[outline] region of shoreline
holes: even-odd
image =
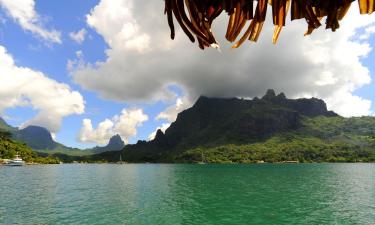
[[[275,162],[253,163],[202,163],[181,163],[183,162],[171,163],[162,162],[158,163],[142,162],[135,163],[137,162],[127,163],[121,163],[101,162],[78,162],[74,163],[64,163],[54,164],[32,163],[27,163],[23,166],[30,166],[51,165],[85,165],[83,164],[90,165],[138,165],[136,164],[143,165],[147,164],[154,165],[207,165],[295,165],[299,164],[303,165],[310,164],[375,164],[375,162],[300,162],[296,163],[282,162]],[[0,166],[6,166],[6,164],[0,162]]]

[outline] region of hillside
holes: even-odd
[[[50,132],[45,128],[37,126],[28,126],[22,129],[17,128],[9,125],[5,122],[5,120],[0,117],[0,130],[10,132],[12,137],[11,138],[22,143],[26,144],[34,150],[39,151],[51,150],[58,151],[75,151],[80,149],[67,147],[59,143],[54,141]]]
[[[68,147],[64,145],[53,140],[51,133],[47,129],[43,127],[35,126],[28,126],[20,130],[16,128],[12,131],[12,138],[18,141],[22,142],[26,144],[35,151],[43,153],[47,153],[51,155],[55,153],[60,153],[73,155],[78,156],[93,154],[81,150],[77,148]]]
[[[4,119],[0,117],[0,129],[1,131],[12,132],[16,130],[18,129],[12,127],[6,123]]]
[[[235,98],[227,99],[200,97],[192,107],[180,113],[175,122],[164,132],[158,131],[154,140],[148,142],[140,141],[134,145],[127,145],[122,152],[122,158],[130,162],[195,162],[203,160],[207,162],[248,162],[267,161],[271,162],[292,161],[375,161],[375,118],[371,117],[355,118],[342,118],[332,111],[328,111],[325,102],[317,98],[305,99],[287,99],[283,93],[276,95],[273,90],[269,90],[265,96],[260,99],[247,100]],[[105,159],[111,161],[117,161],[120,153],[112,152],[94,155],[89,159]]]
[[[53,140],[51,133],[45,128],[37,126],[28,126],[22,129],[15,128],[9,125],[0,117],[0,130],[10,132],[11,134],[11,138],[21,143],[24,143],[32,149],[40,153],[45,156],[58,154],[59,155],[80,156],[84,156],[101,153],[109,151],[119,151],[124,148],[125,144],[119,135],[115,135],[111,138],[106,146],[98,146],[93,148],[81,150],[82,149],[68,147],[64,145]]]
[[[307,99],[289,99],[282,93],[276,95],[273,90],[268,90],[265,96],[251,100],[232,98],[227,99],[217,98],[200,97],[192,107],[180,113],[177,118],[164,133],[159,130],[153,141],[139,141],[135,144],[125,146],[120,136],[116,135],[111,138],[106,146],[82,150],[67,147],[54,141],[49,131],[41,127],[31,126],[20,130],[7,125],[4,120],[0,120],[0,126],[6,131],[11,132],[16,140],[9,140],[18,145],[22,141],[38,152],[38,156],[53,156],[67,162],[78,161],[118,161],[121,155],[123,160],[130,162],[180,162],[189,163],[203,161],[213,163],[235,163],[296,161],[305,162],[340,162],[375,161],[375,117],[344,118],[328,110],[324,101],[315,98]]]
[[[57,158],[49,157],[41,157],[29,147],[25,144],[11,139],[11,133],[2,129],[0,129],[0,159],[11,159],[17,154],[21,156],[21,158],[27,162],[41,163],[46,164],[56,164],[60,162]]]
[[[31,148],[36,150],[47,149],[54,149],[59,145],[53,140],[52,136],[48,130],[42,127],[34,126],[29,126],[25,128],[13,133],[13,137],[16,139],[28,144]]]

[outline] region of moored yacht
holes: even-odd
[[[21,166],[25,165],[25,161],[22,160],[19,155],[15,155],[15,156],[16,157],[11,160],[6,164],[4,165],[9,166]]]

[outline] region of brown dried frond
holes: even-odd
[[[174,39],[175,35],[173,16],[177,21],[182,29],[192,42],[198,39],[198,44],[201,49],[208,47],[217,47],[219,46],[212,32],[211,26],[213,21],[224,11],[228,14],[229,20],[225,37],[228,41],[233,42],[237,39],[243,29],[249,24],[243,35],[232,47],[237,49],[247,39],[254,42],[258,40],[265,21],[268,9],[272,11],[272,18],[275,29],[273,37],[273,43],[277,43],[281,31],[285,24],[286,18],[290,10],[291,20],[301,19],[305,19],[307,26],[307,30],[305,35],[309,35],[316,29],[321,26],[321,20],[326,17],[326,29],[330,29],[334,31],[340,27],[339,21],[344,18],[354,0],[165,0],[165,11],[171,31],[171,38]],[[375,0],[358,0],[361,15],[362,14],[370,14],[375,11]]]

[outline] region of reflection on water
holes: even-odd
[[[192,224],[365,224],[375,224],[375,164],[307,164],[287,165],[283,164],[247,165],[156,165],[150,164],[140,165],[130,164],[128,165],[69,165],[47,166],[29,166],[17,168],[0,167],[0,224],[159,224],[163,225]]]

